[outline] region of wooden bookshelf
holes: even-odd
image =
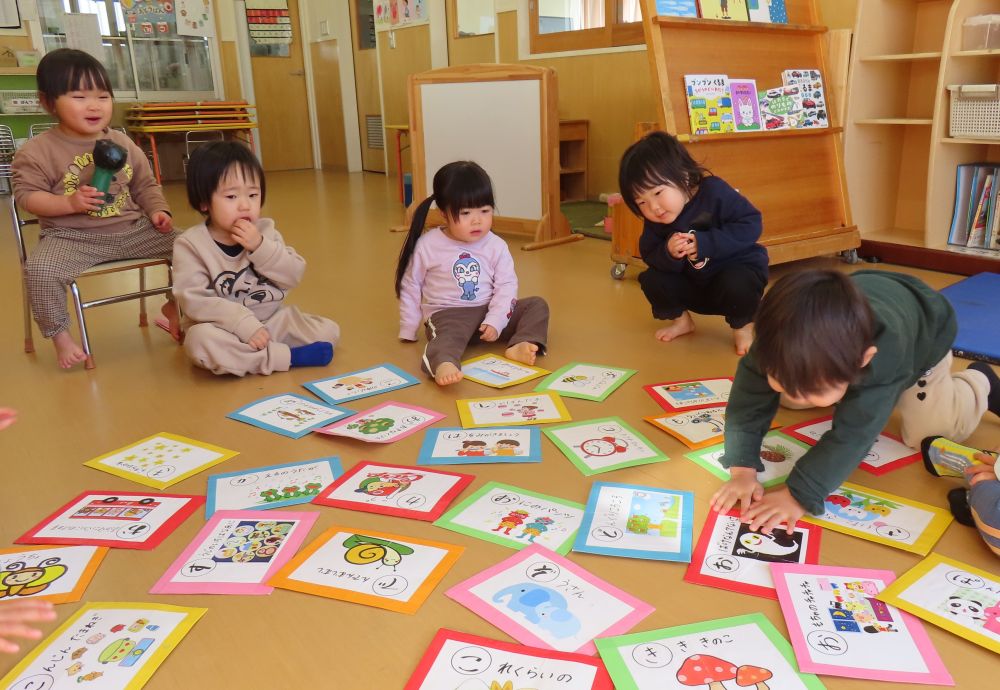
[[[559,120],[559,172],[560,202],[573,201],[582,201],[588,199],[588,154],[589,120]]]

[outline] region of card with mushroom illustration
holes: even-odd
[[[762,613],[745,615],[596,640],[598,650],[618,690],[738,690],[743,687],[752,690],[821,690],[825,687],[815,675],[797,672],[791,646]]]
[[[787,478],[795,464],[810,448],[800,441],[791,438],[779,432],[772,431],[765,435],[760,450],[760,457],[765,469],[757,474],[757,478],[764,487],[770,487],[783,482]],[[728,480],[730,476],[728,470],[721,465],[720,461],[725,451],[724,443],[716,445],[689,453],[685,456],[721,479]]]
[[[876,439],[859,466],[862,469],[878,476],[922,459],[920,451],[906,446],[899,437],[884,431]],[[783,433],[813,445],[833,426],[833,415],[781,428]]]
[[[408,536],[340,526],[332,526],[297,554],[270,579],[268,584],[272,586],[409,614],[415,613],[463,552],[465,547]]]
[[[895,578],[893,571],[819,565],[775,563],[771,566],[773,579],[800,670],[828,675],[892,682],[950,685],[954,683],[919,620],[915,617],[881,601],[877,597]]]
[[[206,519],[210,519],[216,510],[266,510],[308,503],[344,472],[338,457],[328,457],[312,460],[260,467],[209,476],[206,505]]]

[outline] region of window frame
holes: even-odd
[[[492,32],[470,35],[460,35],[458,21],[458,0],[447,0],[446,11],[447,31],[449,36],[452,40],[480,38],[486,36],[495,36],[496,32],[496,4],[494,1],[494,26]]]
[[[538,0],[528,0],[529,50],[530,55],[574,51],[586,51],[644,44],[645,40],[641,21],[624,23],[618,19],[621,15],[621,0],[604,0],[606,22],[604,27],[557,32],[543,34],[539,33],[539,19]],[[610,17],[612,21],[606,21]]]

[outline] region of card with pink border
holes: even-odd
[[[423,407],[389,401],[359,413],[353,416],[314,430],[317,433],[351,438],[374,443],[390,443],[406,437],[444,418],[445,415]]]
[[[938,655],[920,621],[915,617],[877,599],[877,595],[896,579],[893,571],[803,564],[771,564],[772,575],[800,671],[804,672],[883,681],[940,685],[955,685]]]
[[[879,476],[922,459],[921,452],[905,445],[899,436],[883,431],[877,438],[859,466],[863,470]],[[832,428],[833,416],[831,415],[784,427],[781,431],[786,434],[814,446],[822,436]]]
[[[217,511],[149,592],[155,594],[222,594],[265,595],[273,592],[273,587],[263,584],[294,555],[320,514],[314,512],[274,511]]]
[[[560,555],[539,545],[533,545],[448,590],[447,595],[522,643],[557,651],[596,654],[595,638],[625,633],[653,611],[654,607],[601,579]]]

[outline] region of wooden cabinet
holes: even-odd
[[[588,142],[589,122],[585,120],[559,120],[559,166],[560,202],[581,201],[588,199]]]

